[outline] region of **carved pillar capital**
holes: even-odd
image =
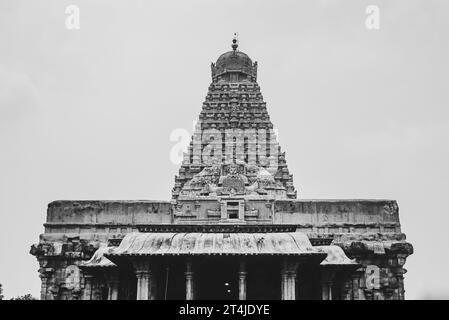
[[[153,273],[151,269],[150,261],[146,260],[136,260],[132,262],[132,263],[135,270],[135,274],[137,279],[137,300],[144,300],[155,299],[155,295]]]
[[[51,278],[52,278],[54,273],[54,269],[53,268],[49,268],[41,267],[39,270],[39,276],[41,279],[41,288],[40,299],[42,300],[46,300],[51,299],[50,295],[49,288],[51,282]]]
[[[281,271],[281,300],[296,300],[296,279],[299,262],[295,260],[286,258],[282,260]]]
[[[139,273],[144,273],[149,271],[150,269],[150,262],[145,260],[144,261],[140,260],[134,260],[133,259],[132,264],[135,270],[136,274]]]

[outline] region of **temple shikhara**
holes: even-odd
[[[299,198],[283,152],[278,144],[257,80],[257,62],[238,49],[238,41],[234,38],[231,51],[224,53],[211,66],[212,80],[190,143],[174,182],[171,201],[55,201],[49,204],[45,229],[38,243],[31,247],[31,253],[38,259],[41,282],[41,299],[55,300],[68,299],[98,300],[135,299],[139,300],[162,299],[254,299],[315,300],[404,299],[404,263],[413,250],[401,231],[397,203],[393,200],[306,200]]]

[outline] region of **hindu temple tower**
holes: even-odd
[[[38,260],[41,281],[41,299],[112,299],[241,299],[325,299],[357,300],[362,299],[404,299],[404,266],[407,256],[413,253],[413,247],[406,241],[401,229],[397,202],[393,200],[312,200],[299,199],[283,152],[278,144],[257,80],[258,64],[238,48],[238,41],[234,38],[231,50],[222,54],[211,66],[212,79],[189,146],[186,151],[172,190],[172,199],[167,201],[57,201],[49,203],[44,233],[30,251]]]

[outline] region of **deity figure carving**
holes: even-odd
[[[243,163],[230,163],[232,164],[214,165],[205,168],[199,173],[193,176],[193,178],[185,184],[181,191],[182,196],[190,197],[199,195],[213,197],[225,195],[247,195],[260,196],[271,195],[280,197],[285,196],[286,189],[281,183],[276,181],[273,175],[265,168],[254,165],[250,165]]]

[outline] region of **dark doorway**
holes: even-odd
[[[119,269],[119,286],[118,299],[121,300],[136,300],[137,282],[133,269],[125,267]]]
[[[247,263],[247,300],[280,300],[281,296],[281,288],[280,265],[280,261],[269,257],[264,258],[258,256]]]
[[[196,284],[195,293],[197,299],[205,300],[206,299],[212,299],[217,300],[221,299],[238,300],[238,262],[232,259],[221,258],[202,258],[194,262],[195,267],[195,280]]]
[[[183,300],[186,298],[185,273],[186,263],[184,259],[174,259],[165,263],[165,268],[162,269],[160,274],[161,282],[160,280],[161,294],[161,299],[174,300]]]
[[[296,296],[298,300],[321,300],[322,298],[321,286],[320,277],[320,268],[313,264],[307,265],[300,266],[296,280]]]

